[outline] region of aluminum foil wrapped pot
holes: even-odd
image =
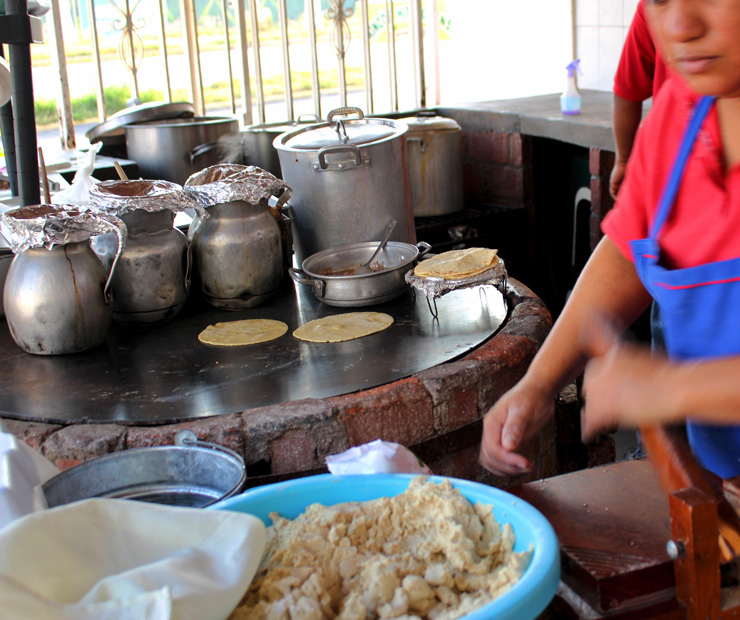
[[[188,241],[184,233],[173,226],[176,213],[197,207],[207,217],[204,210],[185,194],[181,186],[171,182],[138,179],[101,182],[91,189],[92,210],[118,216],[128,227],[128,239],[113,278],[113,319],[122,324],[147,324],[174,317],[184,306],[189,293],[191,276],[191,260]],[[103,235],[92,240],[91,246],[106,266],[111,264],[115,253],[115,236]]]
[[[208,219],[197,217],[191,222],[188,235],[191,240],[194,263],[205,299],[215,307],[228,310],[239,310],[258,306],[277,292],[283,277],[283,234],[278,220],[268,203],[269,197],[278,196],[277,212],[290,195],[290,188],[286,183],[260,168],[233,164],[220,164],[208,168],[191,176],[185,183],[184,190],[208,212]]]
[[[111,281],[126,238],[126,227],[120,220],[110,216],[81,211],[72,205],[38,205],[11,210],[0,215],[0,228],[15,254],[6,278],[3,300],[7,324],[12,337],[21,349],[32,354],[51,355],[81,352],[98,346],[105,340],[112,317]],[[90,247],[89,237],[114,231],[118,244],[118,250],[108,273]]]

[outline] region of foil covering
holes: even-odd
[[[483,272],[470,277],[459,279],[448,279],[418,276],[414,274],[414,270],[409,270],[404,277],[412,288],[421,292],[429,299],[436,299],[454,290],[466,288],[484,284],[490,284],[499,287],[506,285],[507,274],[503,260],[497,257],[498,261],[493,267]]]
[[[125,225],[119,218],[109,214],[86,211],[75,205],[42,204],[17,208],[0,214],[0,230],[8,242],[12,251],[17,254],[31,248],[45,248],[50,250],[57,246],[83,241],[93,236],[114,232],[117,236],[121,249],[124,245],[127,233]]]
[[[289,185],[269,172],[259,167],[234,164],[218,164],[209,167],[190,176],[186,181],[184,189],[187,193],[203,206],[209,206],[237,201],[245,201],[251,204],[257,204],[262,200],[275,196],[279,196],[278,206],[282,206],[288,199],[292,192]]]
[[[187,194],[179,184],[163,180],[138,180],[116,180],[100,182],[93,187],[90,191],[91,204],[89,208],[95,212],[106,213],[118,217],[136,210],[143,210],[149,212],[155,212],[169,210],[175,213],[189,209],[194,209],[203,220],[209,216],[201,205]]]

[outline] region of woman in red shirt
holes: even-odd
[[[480,462],[492,471],[508,475],[530,470],[531,465],[517,450],[522,441],[536,433],[552,413],[555,394],[586,368],[584,434],[617,422],[627,424],[675,422],[687,418],[692,449],[706,468],[723,477],[740,474],[740,350],[740,283],[740,167],[740,2],[733,0],[646,0],[645,8],[657,46],[673,72],[641,128],[617,204],[603,225],[605,235],[584,269],[562,313],[523,379],[497,402],[485,417]],[[619,342],[603,325],[629,326],[646,308],[654,296],[658,298],[665,322],[668,357],[652,357],[649,350]]]

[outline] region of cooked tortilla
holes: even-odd
[[[281,321],[266,319],[249,319],[226,322],[220,322],[206,327],[198,336],[199,341],[208,344],[218,346],[241,346],[271,341],[287,333],[288,325]]]
[[[385,313],[371,312],[353,312],[325,317],[308,322],[296,329],[292,334],[298,339],[310,342],[341,342],[360,338],[386,329],[393,324],[393,318]]]
[[[493,268],[499,261],[497,256],[498,250],[485,248],[468,248],[460,250],[454,250],[442,253],[421,262],[416,267],[414,272],[416,276],[448,279],[460,279],[474,276]]]

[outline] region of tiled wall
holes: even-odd
[[[612,91],[613,79],[618,63],[623,43],[639,0],[577,0],[575,4],[575,32],[577,53],[581,61],[582,74],[578,78],[579,88]]]

